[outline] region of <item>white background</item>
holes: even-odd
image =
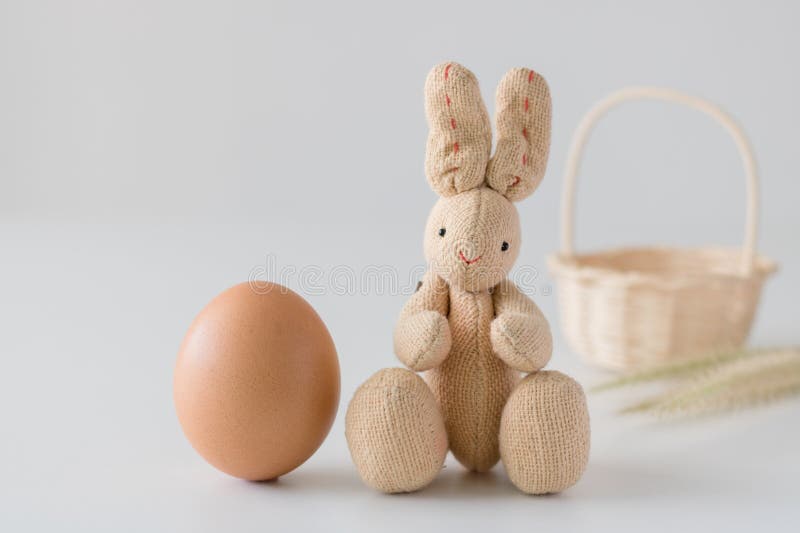
[[[760,250],[780,263],[782,271],[768,282],[751,341],[757,346],[797,342],[799,270],[797,144],[800,133],[797,8],[792,2],[556,2],[348,3],[0,0],[0,487],[0,531],[134,531],[435,530],[743,530],[798,530],[800,460],[797,400],[725,417],[676,422],[620,417],[616,409],[640,396],[632,392],[589,396],[593,435],[592,461],[581,483],[559,496],[532,498],[517,493],[499,466],[488,476],[466,475],[452,459],[428,491],[394,498],[363,487],[348,457],[342,416],[355,387],[377,369],[395,364],[390,331],[406,295],[364,286],[340,296],[329,283],[316,292],[291,275],[286,282],[314,304],[336,340],[342,368],[342,403],[332,432],[318,453],[300,469],[275,483],[253,484],[232,479],[205,465],[183,438],[172,408],[171,383],[175,352],[192,318],[214,295],[274,260],[275,276],[312,265],[329,274],[336,267],[393,266],[403,287],[422,260],[422,228],[434,197],[422,173],[426,132],[421,87],[431,65],[456,59],[476,72],[491,113],[495,85],[507,68],[529,65],[548,78],[554,98],[553,144],[547,177],[537,193],[519,205],[525,243],[517,265],[539,269],[535,297],[553,324],[558,343],[551,367],[569,372],[588,387],[608,376],[583,364],[563,343],[545,256],[557,249],[559,197],[565,151],[574,126],[593,101],[629,83],[672,86],[714,100],[739,118],[756,149],[763,177]],[[709,118],[663,104],[635,104],[621,109],[601,124],[590,144],[578,193],[578,249],[637,243],[738,245],[743,235],[744,181],[733,144]]]

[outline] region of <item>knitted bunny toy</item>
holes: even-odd
[[[576,483],[587,464],[589,448],[589,420],[584,394],[578,382],[558,372],[541,370],[551,358],[552,340],[548,323],[538,307],[506,278],[520,250],[520,224],[513,202],[531,195],[543,178],[550,146],[551,102],[546,80],[530,69],[512,69],[497,87],[497,147],[491,159],[491,126],[474,74],[454,62],[435,66],[425,81],[425,107],[430,130],[427,146],[426,173],[430,185],[441,197],[431,212],[425,229],[424,248],[429,267],[420,287],[403,308],[394,335],[395,354],[410,370],[397,368],[378,371],[356,391],[346,415],[346,436],[354,463],[366,484],[385,492],[410,492],[428,485],[442,467],[448,449],[468,470],[488,472],[501,458],[512,482],[522,491],[535,494],[558,492]],[[427,383],[415,373],[426,370]]]

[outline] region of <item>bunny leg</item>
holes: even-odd
[[[418,375],[406,369],[392,368],[378,371],[358,389],[350,403],[346,416],[346,437],[352,458],[364,482],[375,489],[389,493],[412,492],[427,486],[441,469],[448,449],[448,441],[442,416],[432,392]]]
[[[543,494],[559,492],[575,484],[581,476],[588,462],[590,438],[589,417],[585,397],[581,386],[573,379],[557,371],[540,371],[529,375],[518,384],[505,405],[501,420],[499,438],[500,454],[510,479],[521,491],[532,494]]]

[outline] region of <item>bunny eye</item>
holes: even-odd
[[[501,251],[507,251],[509,248],[509,243],[504,241],[503,240],[501,247]]]
[[[446,229],[444,228],[440,228],[438,234],[440,237],[444,237],[446,233]]]

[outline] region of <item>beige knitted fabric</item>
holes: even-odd
[[[521,246],[520,225],[516,209],[510,201],[495,191],[486,186],[449,197],[441,198],[434,206],[427,221],[424,238],[424,251],[431,271],[445,280],[446,285],[455,287],[462,291],[475,292],[487,291],[502,281],[514,264]],[[443,237],[438,234],[443,228],[446,232]],[[503,249],[503,242],[507,243],[507,249]]]
[[[414,491],[427,485],[441,469],[448,449],[447,437],[441,415],[431,392],[420,377],[409,370],[394,368],[379,371],[357,390],[346,414],[346,435],[352,457],[364,482],[375,489],[390,493]]]
[[[543,368],[549,361],[552,351],[552,335],[546,319],[534,302],[521,293],[515,285],[508,280],[504,280],[492,290],[496,318],[491,325],[491,340],[494,353],[508,365],[518,371],[531,372]]]
[[[581,476],[588,462],[590,433],[588,412],[583,391],[579,384],[564,374],[554,371],[541,371],[528,376],[516,387],[504,409],[500,426],[500,451],[505,468],[512,482],[522,491],[533,494],[542,494],[562,491],[576,483]]]
[[[508,197],[511,201],[518,201],[530,195],[538,186],[544,176],[549,152],[551,129],[551,99],[548,86],[545,79],[530,69],[518,68],[508,72],[498,86],[496,98],[498,139],[496,151],[488,166],[486,180],[489,186]]]
[[[444,63],[433,68],[428,75],[425,86],[425,108],[430,130],[427,144],[426,173],[432,188],[442,196],[449,196],[476,188],[483,183],[491,148],[491,126],[474,73],[455,63]]]
[[[442,365],[430,371],[426,378],[442,410],[452,453],[457,460],[470,470],[482,472],[491,469],[500,458],[498,443],[498,436],[501,414],[508,397],[519,376],[492,353],[490,338],[490,325],[494,317],[491,295],[486,291],[472,293],[452,288],[450,294],[451,309],[449,321],[453,342],[452,350]]]
[[[425,276],[420,287],[405,306],[394,334],[394,350],[401,362],[411,369],[417,371],[423,371],[440,365],[451,349],[451,333],[447,323],[448,307],[448,287],[443,280],[429,271]]]
[[[356,392],[347,414],[347,437],[353,459],[366,484],[388,492],[415,490],[431,480],[440,464],[442,430],[456,459],[470,470],[488,471],[502,456],[513,482],[522,490],[535,493],[559,491],[578,479],[588,456],[588,417],[583,393],[568,395],[565,390],[581,390],[574,380],[563,386],[550,385],[560,373],[534,373],[512,394],[522,372],[537,372],[551,359],[552,341],[549,325],[538,307],[505,278],[517,257],[521,243],[519,218],[512,201],[528,196],[543,177],[549,148],[550,100],[545,80],[527,68],[510,70],[498,88],[498,147],[490,162],[491,132],[475,76],[462,66],[448,62],[433,68],[425,85],[426,111],[430,128],[426,166],[428,181],[441,197],[432,210],[425,228],[424,251],[430,267],[417,293],[406,304],[395,327],[394,346],[398,358],[412,370],[425,372],[429,387],[408,377],[414,374],[393,370],[378,373]]]

